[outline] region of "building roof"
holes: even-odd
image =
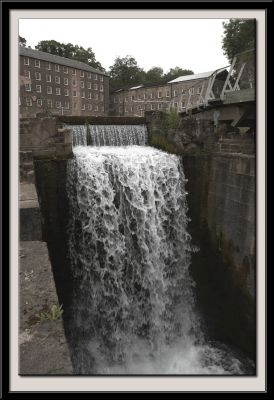
[[[82,62],[55,55],[48,53],[36,50],[21,46],[19,46],[19,54],[23,56],[27,56],[28,57],[46,61],[71,67],[77,69],[79,69],[94,73],[103,75],[108,76],[106,73],[96,69]]]
[[[227,67],[207,72],[182,76],[168,82],[169,84],[172,83],[176,83],[185,81],[201,79],[208,78],[215,72],[217,72],[217,75],[224,71]]]

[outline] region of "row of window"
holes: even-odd
[[[60,72],[60,65],[58,64],[53,64],[53,65],[49,62],[45,62],[46,64],[46,69],[49,70],[55,70],[55,72]],[[79,70],[80,72],[80,77],[85,77],[85,73],[88,79],[92,79],[92,75],[94,80],[98,80],[98,76],[97,74],[93,74],[89,72],[84,73],[86,72],[85,71]],[[37,68],[41,68],[41,64],[40,60],[34,59],[34,66]],[[30,66],[30,60],[28,57],[24,57],[24,65]],[[65,66],[63,66],[63,72],[66,74],[70,73],[69,72],[69,68]],[[72,72],[72,75],[76,75],[77,71],[75,68],[71,68]],[[100,82],[101,81],[105,80],[104,79],[103,75],[99,75]],[[54,67],[54,68],[51,67],[55,66]]]
[[[92,92],[88,92],[86,98],[86,92],[84,91],[79,92],[76,90],[72,90],[72,96],[74,97],[78,97],[92,99]],[[38,93],[42,93],[42,86],[40,85],[35,85],[35,91]],[[32,91],[31,84],[25,84],[25,89],[28,93]],[[47,94],[53,94],[53,90],[52,86],[47,86]],[[65,96],[69,96],[71,92],[67,89],[63,89],[63,95]],[[55,87],[55,95],[61,95],[61,88],[57,87],[56,89]],[[93,93],[93,97],[96,101],[97,100],[99,99],[99,94],[97,93]],[[101,92],[100,94],[100,101],[104,101],[104,96]]]
[[[161,110],[168,107],[168,105],[167,104],[159,103],[158,104],[154,104],[138,105],[136,106],[135,110],[157,110],[155,109]],[[175,102],[173,106],[174,108],[178,108],[178,106],[182,107],[186,106],[184,102],[177,103],[179,102]],[[125,113],[132,112],[134,111],[134,107],[132,106],[130,107],[125,107]],[[119,110],[120,114],[123,110],[123,109],[120,105]]]
[[[68,102],[64,102],[62,107],[62,105],[61,101],[55,101],[55,103],[50,99],[45,100],[41,99],[38,98],[35,103],[37,107],[42,107],[43,105],[48,107],[49,108],[53,108],[53,105],[56,109],[60,109],[63,108],[67,110],[71,109],[70,108],[70,103]],[[99,111],[99,107],[98,105],[86,104],[81,104],[81,110],[98,111]],[[34,100],[33,102],[32,98],[29,97],[25,99],[25,106],[30,107],[34,105]],[[77,103],[73,103],[73,109],[76,110],[78,109],[78,105]],[[104,107],[102,104],[100,107],[101,111],[104,111]],[[19,98],[19,105],[21,105],[21,102]]]
[[[104,90],[104,85],[93,84],[93,88],[94,90],[98,90],[98,87],[101,92],[105,91]],[[54,82],[57,84],[61,84],[61,79],[59,76],[55,76]],[[35,75],[35,79],[39,81],[41,81],[41,73],[37,73],[36,71]],[[46,81],[47,83],[51,83],[52,81],[52,76],[50,75],[46,75]],[[63,83],[66,87],[67,86],[69,85],[69,81],[68,78],[63,78]],[[30,79],[30,71],[24,71],[24,75],[25,77]],[[87,82],[87,89],[92,89],[92,84],[91,82]],[[85,88],[85,83],[84,81],[80,81],[80,86],[81,88]],[[77,86],[77,82],[76,80],[72,80],[72,84],[73,86]]]
[[[141,100],[150,98],[151,99],[155,98],[156,96],[154,98],[154,93],[150,93],[150,96],[146,93],[145,92],[143,96],[139,95],[138,94],[138,98],[136,98],[136,100]],[[195,94],[195,88],[193,87],[188,89],[188,93],[192,95]],[[123,103],[123,101],[122,97],[118,99],[114,97],[113,102],[114,100],[114,103],[120,102],[118,103]],[[164,97],[162,92],[158,92],[157,98],[162,98]],[[166,91],[165,93],[165,97],[169,98],[170,96],[170,91]],[[173,92],[173,97],[174,97],[178,96],[178,92],[179,91],[175,90]],[[198,87],[196,93],[199,94],[201,93],[201,87]],[[131,102],[135,100],[135,97],[133,94],[130,98]],[[128,102],[128,98],[126,96],[124,99],[125,102]],[[186,92],[183,88],[182,93],[182,94],[186,94]]]

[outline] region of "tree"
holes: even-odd
[[[155,83],[163,80],[163,69],[160,67],[152,67],[151,69],[146,72],[146,76],[145,77],[146,83]]]
[[[174,68],[170,68],[170,70],[164,75],[164,79],[167,81],[169,81],[177,78],[180,76],[190,75],[194,73],[192,70],[184,69],[181,68],[177,66]]]
[[[26,43],[27,43],[26,39],[22,37],[19,35],[19,45],[23,47],[26,47]]]
[[[54,40],[45,40],[39,42],[35,47],[35,49],[52,54],[71,59],[79,61],[89,65],[94,68],[98,69],[102,71],[106,71],[98,61],[97,61],[94,53],[91,47],[89,47],[86,49],[81,46],[70,44],[72,43],[61,43]]]
[[[137,62],[134,57],[128,55],[123,58],[117,56],[113,64],[110,68],[109,72],[111,80],[111,88],[114,89],[118,87],[121,87],[130,85],[139,84],[143,82],[145,78],[145,74],[143,70],[138,66]]]
[[[248,50],[254,49],[255,45],[255,19],[230,19],[228,23],[224,22],[223,24],[224,30],[224,35],[222,39],[222,48],[229,61],[231,62],[236,54],[241,53]]]

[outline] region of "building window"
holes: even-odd
[[[46,69],[49,70],[51,70],[51,65],[49,61],[46,65]]]
[[[64,109],[68,109],[67,110],[71,107],[69,107],[69,102],[65,102],[64,105]]]
[[[29,58],[24,58],[24,65],[29,65]]]
[[[66,74],[68,74],[68,67],[63,67],[63,72]]]
[[[153,93],[152,94],[151,92],[150,97],[152,100],[154,96],[153,97]]]
[[[82,104],[81,106],[81,110],[85,110],[85,104]]]
[[[36,91],[37,93],[41,93],[41,85],[36,85]]]
[[[47,100],[48,107],[51,108],[52,108],[52,100]]]
[[[155,105],[153,104],[151,104],[151,110],[154,110],[155,109]]]
[[[35,67],[40,68],[40,60],[35,60]]]
[[[194,88],[189,88],[189,94],[194,94]]]
[[[88,92],[88,99],[89,99],[93,98],[91,96],[91,92]]]
[[[101,111],[105,112],[104,111],[104,105],[101,106]]]
[[[143,98],[146,99],[147,99],[147,94],[145,92]]]
[[[162,108],[162,104],[160,102],[158,105],[158,110],[160,110]]]
[[[68,78],[64,78],[64,85],[68,85]]]
[[[175,89],[173,92],[173,96],[176,97],[177,95],[177,91]]]
[[[75,86],[77,86],[76,80],[73,79],[72,81],[72,85]]]
[[[59,72],[60,69],[58,64],[55,64],[55,71],[58,72]]]
[[[55,104],[56,108],[61,108],[61,102],[60,101],[56,101]]]
[[[121,97],[119,100],[119,103],[123,103],[123,99]]]
[[[176,108],[178,107],[178,103],[176,101],[174,104],[175,109]]]
[[[61,92],[60,88],[56,88],[56,95],[60,95],[61,93]]]
[[[98,90],[98,84],[94,84],[94,90]]]
[[[162,92],[158,92],[158,98],[162,98]]]
[[[98,100],[98,93],[94,93],[94,99],[97,100]]]
[[[103,92],[104,90],[104,86],[102,85],[100,85],[100,91]]]
[[[103,101],[104,100],[104,96],[101,92],[100,94],[100,101]]]
[[[113,100],[114,104],[115,103],[117,102],[115,97]]]
[[[77,97],[77,91],[75,90],[73,90],[73,97]]]
[[[25,90],[27,91],[31,91],[31,84],[30,83],[26,83],[25,86]]]
[[[46,80],[47,82],[51,82],[51,75],[47,74],[46,76]]]
[[[87,78],[90,79],[91,79],[91,73],[87,73]]]
[[[80,87],[83,88],[84,88],[84,82],[82,81],[80,81]]]
[[[64,89],[64,96],[69,96],[69,90],[68,89]]]
[[[125,107],[125,113],[128,113],[127,107]]]
[[[94,108],[95,111],[98,111],[98,105],[95,105]]]
[[[30,98],[26,98],[26,105],[28,106],[32,106],[32,99]]]
[[[166,97],[170,97],[170,92],[168,91],[166,91]]]
[[[73,69],[72,71],[72,75],[76,75],[76,69]]]
[[[131,107],[131,114],[133,111],[133,107]]]
[[[84,77],[84,71],[80,71],[80,77]]]
[[[201,87],[198,87],[197,90],[197,94],[200,94],[201,92]]]
[[[128,102],[128,100],[126,96],[124,99],[125,102]],[[101,96],[102,96],[102,95],[101,94]]]
[[[131,101],[134,101],[134,96],[131,96]]]
[[[52,87],[51,86],[47,86],[47,94],[52,94]]]
[[[94,80],[97,80],[98,78],[97,74],[94,75]]]
[[[42,99],[37,99],[37,106],[40,107],[42,106]]]
[[[84,98],[85,98],[85,91],[82,91],[81,93],[81,97]]]
[[[103,82],[104,80],[104,78],[101,74],[100,79],[100,81]]]
[[[59,76],[55,76],[55,83],[60,84],[60,77]]]
[[[91,89],[91,82],[88,82],[87,84],[87,88],[90,89]]]
[[[73,103],[73,107],[75,111],[77,108],[77,103]]]
[[[88,110],[90,110],[91,112],[92,108],[92,104],[88,104]]]
[[[30,71],[25,70],[24,72],[24,76],[27,78],[30,78]]]
[[[37,72],[35,72],[35,76],[36,80],[39,80],[40,82],[41,78],[41,73]]]

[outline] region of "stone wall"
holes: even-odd
[[[189,229],[193,239],[193,244],[198,246],[200,250],[194,254],[191,269],[197,285],[197,293],[199,305],[207,317],[209,333],[216,339],[225,338],[230,343],[238,346],[255,358],[255,293],[256,246],[255,239],[255,157],[251,155],[230,154],[210,155],[203,155],[186,155],[182,157],[185,174],[188,181],[187,186],[190,223]]]

